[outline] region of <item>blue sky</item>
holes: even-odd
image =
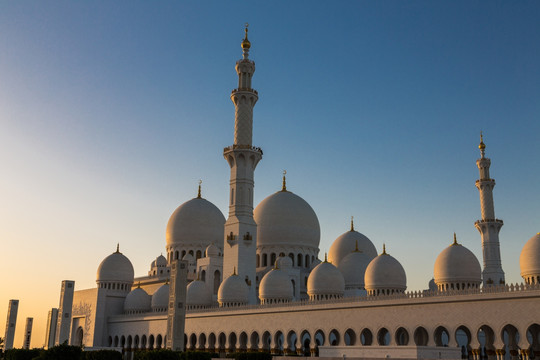
[[[382,245],[405,266],[410,290],[424,289],[432,276],[435,258],[452,240],[453,232],[482,262],[480,238],[473,224],[481,215],[476,187],[479,133],[483,130],[495,180],[495,205],[497,217],[506,221],[500,235],[503,266],[509,282],[520,281],[518,259],[523,244],[539,230],[540,88],[540,6],[539,2],[465,1],[441,2],[415,1],[354,2],[282,1],[223,2],[131,1],[127,2],[5,1],[0,3],[0,199],[1,273],[6,274],[0,295],[0,320],[5,318],[9,298],[21,299],[16,345],[20,347],[25,316],[35,316],[33,346],[42,346],[47,310],[57,304],[62,279],[73,279],[79,289],[93,286],[98,263],[119,245],[132,261],[137,275],[145,275],[151,261],[164,250],[166,221],[177,206],[195,196],[198,180],[203,179],[203,196],[227,213],[229,171],[221,150],[233,141],[234,108],[228,96],[237,83],[234,62],[240,58],[244,22],[250,22],[251,57],[258,66],[252,83],[261,96],[254,113],[254,145],[262,147],[265,154],[256,171],[255,204],[280,188],[282,169],[288,172],[288,189],[303,197],[317,212],[321,226],[321,259],[335,238],[348,229],[350,216],[355,216],[356,229],[370,238],[380,252]]]

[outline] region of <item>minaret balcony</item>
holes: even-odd
[[[477,226],[484,224],[490,224],[494,223],[502,225],[504,224],[503,221],[504,220],[496,219],[484,219],[482,220],[478,220],[474,223],[476,227]]]
[[[236,93],[239,92],[246,91],[254,93],[257,95],[258,95],[258,91],[251,88],[236,88],[238,89],[234,89],[231,91],[231,95]]]
[[[235,144],[224,148],[224,154],[234,150],[248,150],[253,151],[259,153],[262,157],[263,153],[263,152],[261,148],[250,145],[245,145]]]
[[[484,182],[495,183],[495,180],[493,179],[478,179],[480,180],[476,180],[476,184],[481,183],[479,182]]]

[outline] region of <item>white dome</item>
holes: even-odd
[[[300,197],[288,191],[280,191],[265,198],[254,210],[254,218],[257,225],[257,247],[272,246],[281,245],[286,247],[295,246],[303,246],[318,249],[320,238],[320,229],[318,220],[316,214],[308,203]]]
[[[223,281],[220,286],[218,292],[218,301],[220,305],[235,304],[247,304],[249,300],[249,290],[247,285],[245,281],[241,277],[236,274],[233,274]]]
[[[169,284],[165,283],[157,289],[155,293],[152,296],[151,304],[152,310],[164,309],[168,309],[169,291]]]
[[[166,242],[167,246],[201,246],[205,247],[212,243],[223,244],[225,218],[219,209],[210,202],[202,198],[194,198],[179,206],[172,214],[168,222],[166,232]]]
[[[314,298],[323,296],[336,297],[341,297],[344,295],[345,283],[343,275],[335,266],[325,260],[315,267],[311,272],[308,278],[307,287],[307,292],[310,298]]]
[[[365,287],[367,291],[386,290],[396,290],[400,293],[406,289],[406,275],[402,266],[395,258],[383,251],[383,253],[371,261],[366,269],[365,276]]]
[[[435,262],[434,269],[434,279],[436,284],[474,284],[474,286],[478,286],[482,280],[481,278],[482,274],[479,261],[473,253],[465,247],[455,242],[443,250],[438,256]]]
[[[157,257],[155,261],[155,265],[159,267],[166,266],[167,266],[167,262],[166,258],[162,255],[161,255]]]
[[[294,292],[291,280],[285,272],[279,268],[274,268],[263,277],[259,286],[259,298],[264,302],[271,300],[291,301],[294,296]]]
[[[372,260],[377,256],[377,250],[371,241],[364,235],[356,231],[352,230],[344,233],[335,240],[331,246],[328,255],[328,261],[339,267],[341,261],[358,247],[358,250],[361,251]]]
[[[121,253],[120,253],[118,248],[116,252],[106,257],[100,264],[97,271],[97,281],[117,281],[122,282],[133,283],[134,275],[134,270],[132,265],[129,259]]]
[[[199,280],[195,280],[188,284],[186,292],[186,305],[191,306],[196,306],[201,307],[212,306],[212,296],[206,286],[204,282]]]
[[[359,289],[364,288],[364,278],[366,269],[372,259],[370,256],[360,251],[353,251],[348,255],[343,258],[340,262],[338,268],[343,275],[345,283],[345,288],[355,288]]]
[[[130,292],[126,297],[124,303],[124,312],[145,312],[150,311],[151,305],[151,298],[146,291],[140,288],[136,288]]]
[[[540,232],[527,241],[522,250],[520,256],[520,264],[521,276],[526,280],[531,277],[537,277],[536,281],[537,283],[540,279],[537,278],[540,276]]]
[[[216,257],[220,256],[221,251],[220,250],[218,247],[213,244],[209,244],[211,245],[208,245],[205,251],[205,257]]]
[[[293,263],[292,259],[288,256],[280,256],[276,261],[276,266],[280,269],[290,269],[293,267]]]

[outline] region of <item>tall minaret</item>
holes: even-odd
[[[489,171],[491,160],[485,157],[485,146],[481,133],[481,141],[479,145],[481,156],[476,162],[480,175],[480,179],[476,181],[476,187],[479,189],[482,219],[475,222],[475,226],[481,234],[482,241],[483,261],[483,271],[482,275],[483,281],[483,286],[497,285],[505,283],[504,272],[502,268],[499,241],[499,231],[503,225],[503,221],[495,218],[493,195],[493,189],[495,185],[495,180],[490,178]]]
[[[253,304],[257,302],[256,287],[256,242],[257,226],[253,217],[253,203],[254,171],[262,156],[262,149],[252,146],[253,108],[258,99],[258,92],[251,87],[251,82],[255,69],[255,64],[249,57],[250,43],[248,39],[248,31],[246,23],[245,37],[241,44],[243,51],[243,58],[236,62],[236,71],[239,77],[238,88],[232,91],[231,98],[235,106],[235,121],[234,144],[224,149],[224,156],[231,168],[230,177],[230,188],[229,215],[225,225],[223,280],[232,275],[235,270],[238,275],[245,280],[249,288],[249,303]]]

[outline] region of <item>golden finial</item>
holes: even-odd
[[[251,45],[248,39],[248,28],[249,24],[247,23],[245,23],[245,37],[242,42],[241,45],[243,50],[249,50]]]
[[[199,180],[198,185],[198,193],[197,198],[199,198],[200,200],[201,196],[201,188],[202,180]]]
[[[283,175],[282,186],[282,190],[280,191],[285,192],[287,191],[286,186],[286,177],[287,171],[285,170],[283,170]]]
[[[137,287],[138,288],[140,288],[140,282],[139,280]]]
[[[279,269],[278,262],[278,260],[276,260],[274,264],[274,269],[277,270]]]
[[[481,140],[479,145],[478,148],[479,148],[481,152],[482,158],[484,157],[484,153],[486,146],[483,141],[483,135],[481,131],[480,136],[480,140]]]
[[[454,234],[454,241],[452,245],[460,245],[457,243],[457,239],[455,231]]]
[[[354,218],[355,217],[351,216],[351,227],[350,231],[353,232],[354,230],[354,221],[353,223]]]
[[[117,243],[117,246],[116,253],[120,253],[119,250],[119,243]]]
[[[324,261],[325,263],[328,262],[327,255],[326,251],[325,254],[325,260]]]
[[[386,250],[385,243],[383,243],[383,251],[382,255],[387,255]]]

